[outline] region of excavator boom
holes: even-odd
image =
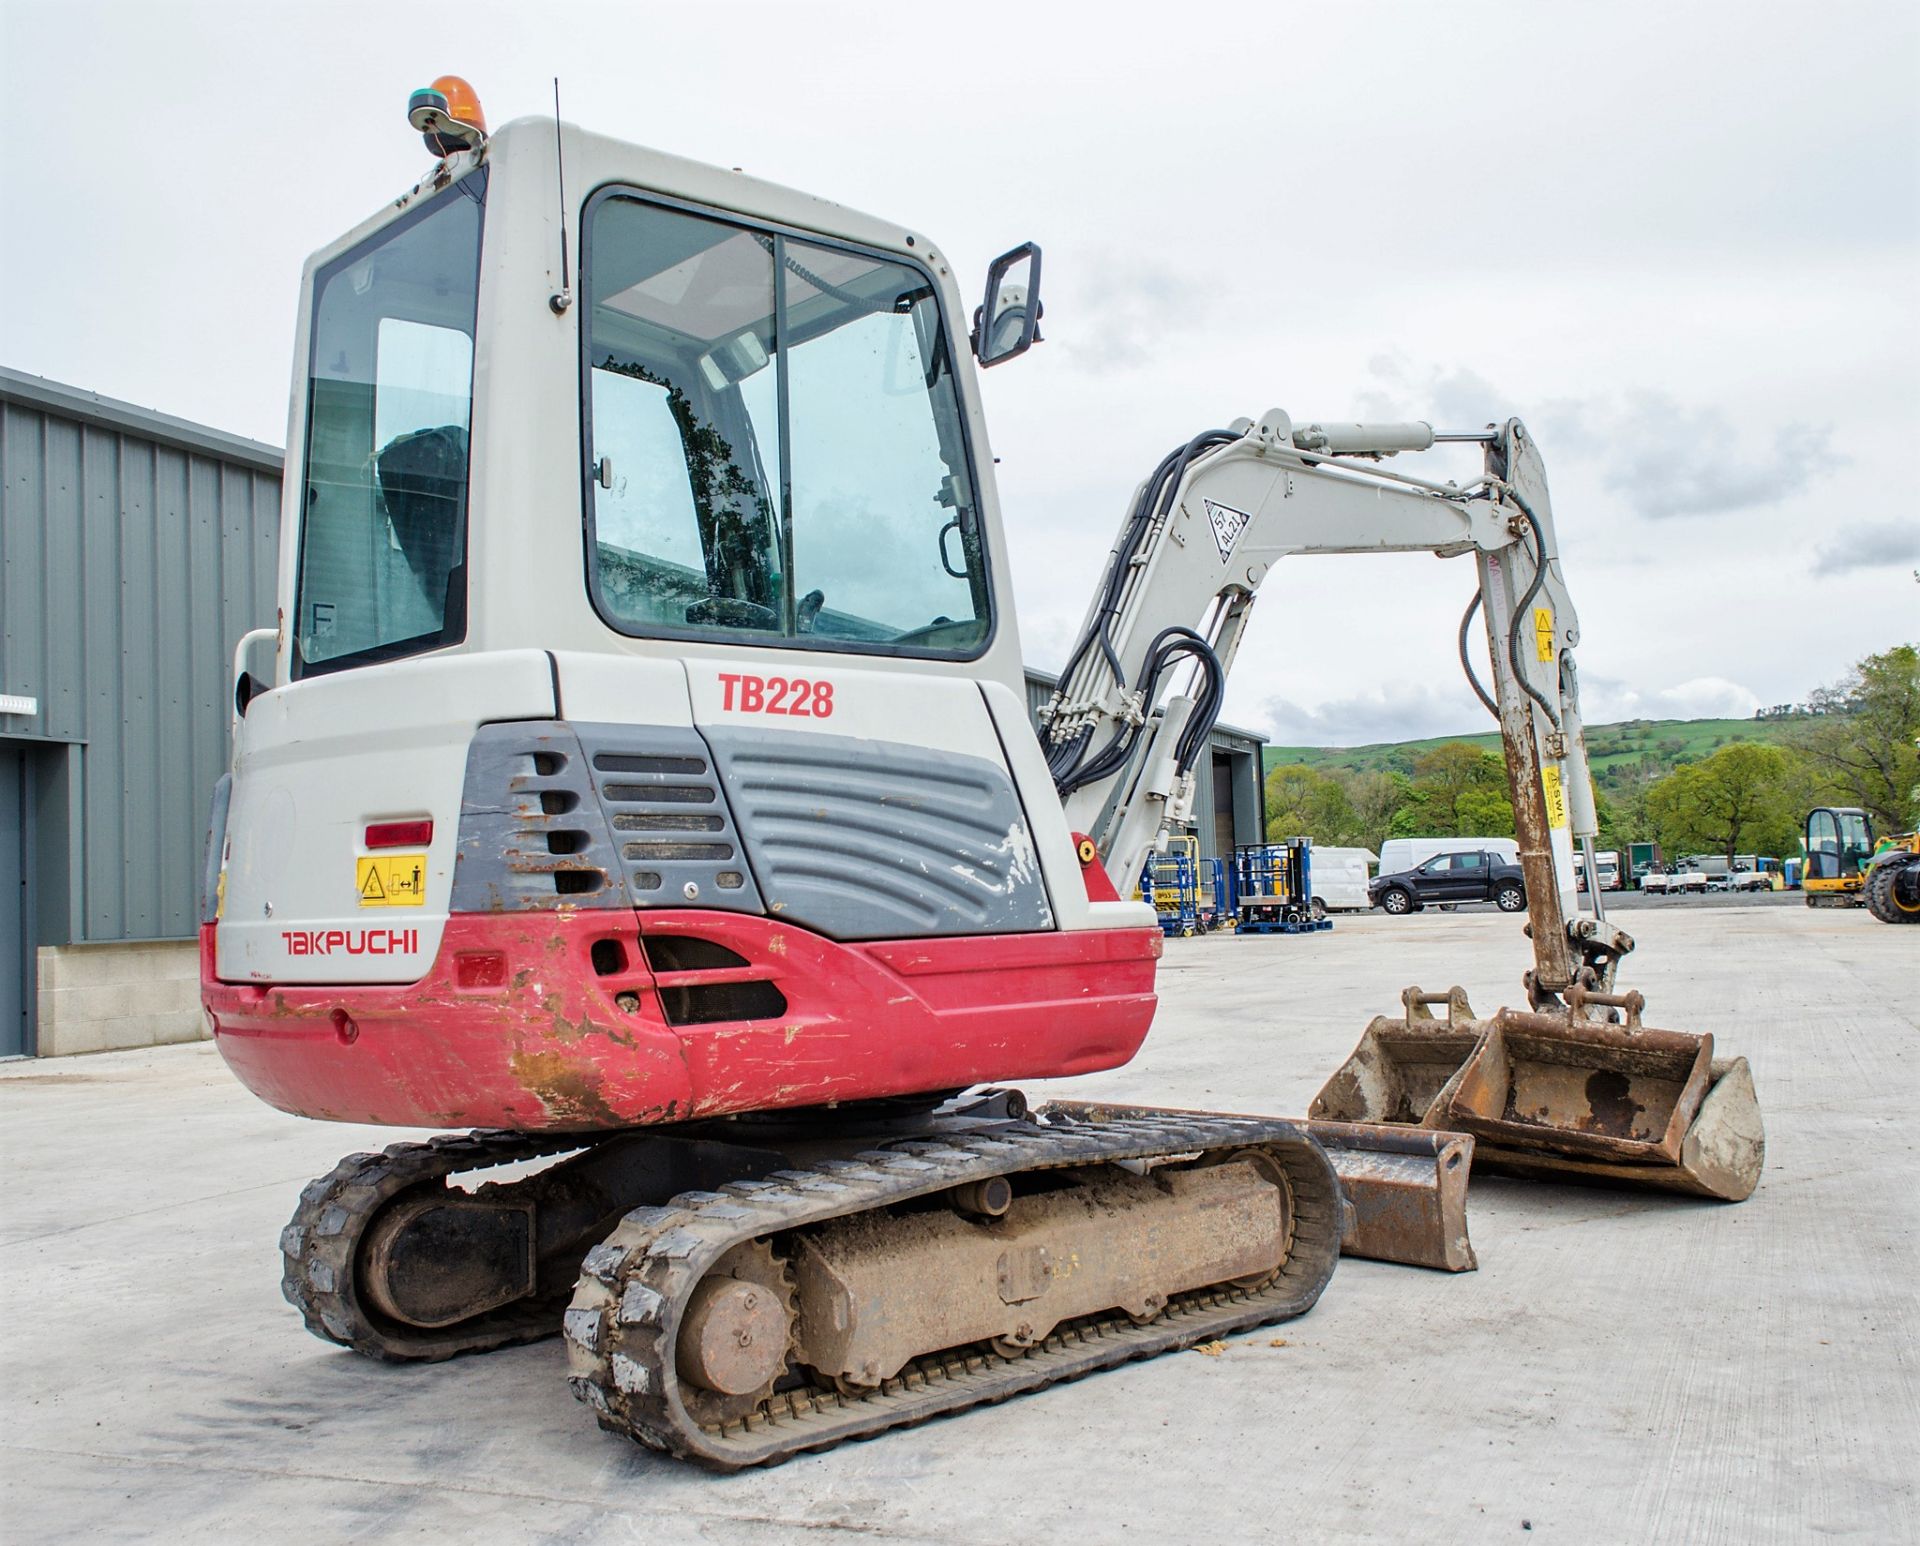
[[[1406,990],[1403,1018],[1380,1017],[1311,1107],[1316,1120],[1350,1124],[1342,1153],[1382,1124],[1474,1135],[1481,1168],[1675,1188],[1737,1201],[1757,1185],[1765,1141],[1745,1061],[1714,1062],[1712,1038],[1642,1027],[1640,995],[1616,993],[1616,970],[1634,941],[1606,921],[1598,886],[1587,887],[1594,913],[1579,914],[1575,841],[1592,873],[1596,822],[1574,658],[1580,628],[1561,568],[1545,471],[1537,445],[1518,419],[1467,434],[1438,435],[1426,424],[1296,424],[1280,410],[1197,437],[1169,455],[1136,492],[1067,670],[1045,711],[1050,766],[1072,822],[1096,831],[1111,871],[1129,877],[1192,809],[1194,761],[1212,723],[1261,584],[1286,556],[1420,551],[1473,559],[1476,579],[1460,631],[1461,666],[1499,726],[1526,894],[1533,967],[1524,977],[1525,1007],[1476,1022],[1462,995]],[[1482,444],[1483,475],[1462,487],[1383,465],[1447,441]],[[1483,616],[1492,688],[1476,679],[1465,641],[1476,609]],[[1428,1013],[1432,1002],[1450,1005],[1443,1022]],[[1383,1132],[1381,1154],[1402,1152]],[[1195,685],[1170,690],[1182,670]]]

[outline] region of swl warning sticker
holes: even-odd
[[[423,852],[362,857],[356,860],[356,884],[359,907],[422,906],[425,900],[427,855]]]
[[[1553,611],[1548,607],[1535,607],[1533,615],[1537,657],[1540,662],[1551,663],[1556,659]]]
[[[1203,503],[1223,562],[1229,560],[1234,546],[1250,522],[1251,516],[1247,513],[1205,498]]]
[[[1549,826],[1556,829],[1565,829],[1568,825],[1568,815],[1562,779],[1562,771],[1557,765],[1547,764],[1541,768],[1541,777]]]

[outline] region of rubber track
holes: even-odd
[[[280,1241],[283,1258],[282,1295],[301,1312],[309,1332],[382,1361],[435,1361],[542,1338],[554,1333],[557,1307],[551,1297],[508,1306],[450,1327],[432,1330],[397,1324],[360,1302],[353,1265],[361,1239],[380,1210],[402,1193],[456,1174],[523,1161],[584,1146],[579,1135],[526,1135],[485,1131],[392,1145],[379,1154],[357,1153],[307,1185]]]
[[[1277,1119],[1184,1116],[1000,1129],[984,1135],[904,1142],[706,1193],[683,1194],[666,1206],[636,1208],[587,1258],[564,1324],[575,1394],[593,1408],[601,1427],[720,1470],[761,1465],[1012,1396],[1118,1364],[1300,1315],[1314,1305],[1338,1261],[1342,1197],[1332,1167],[1301,1125]],[[1258,1145],[1282,1164],[1293,1190],[1293,1235],[1280,1276],[1264,1290],[1212,1289],[1177,1296],[1162,1315],[1144,1326],[1117,1314],[1068,1323],[1023,1356],[1008,1358],[978,1347],[920,1358],[869,1395],[849,1395],[810,1389],[779,1391],[752,1416],[714,1428],[700,1427],[686,1413],[668,1360],[689,1295],[712,1263],[735,1243],[939,1192],[962,1182],[1015,1172],[1243,1148]]]

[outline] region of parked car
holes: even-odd
[[[1396,916],[1418,910],[1427,905],[1491,901],[1508,913],[1523,910],[1527,904],[1522,868],[1496,852],[1477,850],[1439,854],[1407,870],[1383,874],[1370,883],[1368,892],[1371,903]]]
[[[1738,891],[1760,891],[1773,889],[1772,876],[1766,872],[1750,870],[1741,870],[1733,873],[1731,877],[1732,889]]]
[[[1436,855],[1460,852],[1485,851],[1510,864],[1518,864],[1518,846],[1515,838],[1466,836],[1446,837],[1389,838],[1382,843],[1377,862],[1379,875],[1388,875],[1411,871]]]

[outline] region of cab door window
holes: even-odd
[[[692,210],[665,207],[616,188],[590,200],[586,221],[585,444],[592,593],[602,616],[615,629],[640,636],[712,638],[817,649],[970,658],[984,650],[993,626],[986,558],[946,323],[932,279],[913,264]]]
[[[465,636],[468,463],[482,209],[487,174],[482,169],[321,269],[314,276],[305,443],[300,466],[301,509],[292,673],[297,678],[458,643]]]

